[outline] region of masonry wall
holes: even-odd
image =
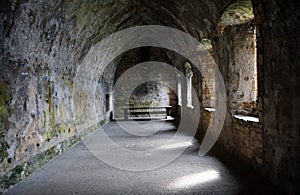
[[[123,119],[124,115],[122,108],[130,107],[134,108],[143,107],[158,107],[169,106],[173,105],[174,108],[177,104],[176,99],[176,94],[167,86],[161,83],[157,82],[147,82],[143,83],[134,89],[127,89],[132,91],[129,99],[125,99],[121,94],[125,92],[126,87],[120,91],[119,95],[116,91],[116,101],[113,103],[115,104],[114,117],[117,119]],[[159,114],[157,115],[150,115],[153,117],[161,117],[166,115]],[[143,75],[136,75],[136,78],[143,78]],[[140,115],[139,117],[149,117],[147,113],[145,116]],[[175,110],[176,109],[171,109],[172,114],[174,114]],[[146,110],[139,110],[142,111],[148,111]],[[175,99],[173,98],[175,94]],[[161,109],[164,110],[166,109]]]
[[[239,113],[240,114],[258,116],[257,108],[256,103],[257,105],[257,71],[256,54],[255,25],[250,22],[250,23],[227,27],[229,29],[224,33],[226,46],[228,49],[229,53],[229,76],[228,74],[229,82],[229,87],[230,109],[233,114]]]
[[[84,50],[84,44],[83,37],[78,37],[75,31],[80,27],[79,18],[72,20],[72,13],[67,13],[66,9],[72,10],[71,5],[76,7],[76,3],[68,6],[64,1],[39,3],[19,1],[6,2],[7,6],[1,8],[1,14],[0,85],[0,140],[1,144],[0,155],[0,192],[9,187],[32,172],[46,162],[80,139],[94,128],[107,122],[109,118],[109,111],[105,110],[106,104],[104,96],[112,90],[113,78],[106,76],[98,83],[99,78],[89,79],[92,77],[80,78],[76,77],[81,57],[78,51]],[[112,67],[108,67],[110,76],[114,71]],[[97,104],[92,106],[91,102]]]
[[[239,156],[247,162],[255,166],[266,177],[281,188],[291,193],[299,192],[299,188],[295,186],[299,183],[299,121],[299,113],[298,109],[299,105],[299,68],[297,60],[299,55],[299,44],[297,36],[299,29],[299,15],[296,9],[299,8],[299,2],[293,1],[287,4],[276,1],[266,3],[266,2],[253,0],[253,4],[255,15],[255,22],[257,25],[257,45],[258,93],[257,103],[252,105],[252,111],[256,110],[259,123],[247,122],[237,119],[232,115],[236,112],[228,111],[222,132],[219,140],[223,145],[228,150]],[[225,38],[221,28],[218,34],[213,40],[214,51],[216,55],[216,60],[224,77],[229,99],[228,108],[232,108],[231,100],[232,98],[232,82],[235,77],[230,77],[231,71],[231,55],[234,54],[230,47],[230,40]],[[230,32],[226,36],[230,35],[232,29],[226,32]]]
[[[261,36],[259,43],[259,62],[263,67],[263,72],[261,72],[263,79],[263,92],[262,96],[263,106],[263,130],[264,148],[263,157],[264,161],[263,166],[263,173],[275,183],[292,193],[299,193],[300,191],[298,183],[300,182],[300,152],[299,154],[300,145],[299,126],[300,128],[299,116],[300,96],[299,91],[300,87],[299,44],[299,21],[300,17],[299,12],[299,1],[290,1],[289,3],[277,1],[267,2],[256,0],[253,3],[255,10],[256,19],[259,25]]]
[[[151,47],[143,47],[127,51],[121,56],[115,72],[115,85],[114,118],[116,119],[120,119],[124,118],[124,114],[122,108],[129,107],[168,106],[172,106],[171,111],[171,115],[176,115],[177,97],[174,90],[171,83],[176,80],[175,69],[170,66],[170,71],[165,71],[155,68],[153,68],[157,62],[163,62],[172,65],[169,61],[164,49]],[[145,62],[150,62],[146,64],[142,64]],[[133,84],[137,86],[132,87]],[[151,74],[155,72],[155,75]],[[152,70],[153,72],[149,75]],[[161,114],[157,116],[162,116]],[[171,70],[174,69],[174,72]]]
[[[221,14],[233,1],[226,0],[206,1],[178,1],[152,0],[146,6],[140,1],[96,1],[92,0],[82,1],[43,1],[39,2],[11,0],[3,0],[0,10],[0,79],[0,110],[1,148],[0,152],[1,166],[0,170],[2,187],[8,187],[32,170],[29,165],[55,155],[74,142],[96,125],[103,123],[108,118],[106,94],[113,96],[111,86],[115,79],[110,77],[99,78],[92,76],[100,69],[97,65],[101,64],[98,55],[101,51],[90,52],[93,45],[111,33],[126,27],[143,24],[157,24],[171,26],[187,32],[199,40],[206,38],[211,40],[213,47],[213,56],[223,75],[229,99],[227,105],[230,109],[235,101],[240,99],[242,95],[230,90],[239,85],[251,87],[250,78],[240,77],[244,80],[237,80],[240,76],[231,76],[232,70],[238,69],[233,60],[245,60],[250,62],[248,56],[244,59],[236,59],[231,55],[236,53],[232,48],[233,43],[242,43],[240,39],[248,35],[236,36],[237,28],[227,29],[227,36],[223,32],[219,25]],[[254,23],[257,28],[258,101],[254,104],[245,105],[251,109],[256,108],[259,124],[234,119],[232,110],[239,110],[239,105],[235,104],[234,109],[228,110],[222,133],[219,140],[226,148],[257,167],[268,178],[291,193],[299,193],[297,186],[300,180],[299,131],[300,82],[299,73],[299,0],[291,0],[287,2],[276,0],[272,1],[252,0],[255,16]],[[173,64],[183,72],[184,59],[171,58]],[[107,75],[115,75],[117,62],[107,69]],[[202,84],[200,75],[192,84],[199,90]],[[209,113],[203,112],[203,121],[207,120]],[[248,29],[248,25],[238,27],[244,29]],[[198,94],[200,101],[203,96]],[[96,106],[89,104],[94,101]],[[241,44],[242,49],[247,44]],[[82,71],[79,76],[77,71]],[[243,113],[246,107],[242,107]]]
[[[255,56],[256,48],[254,28],[252,22],[244,24],[234,25],[225,27],[218,38],[220,42],[216,42],[215,48],[220,47],[217,50],[219,56],[224,56],[219,59],[219,66],[221,70],[226,87],[227,93],[227,115],[223,131],[222,131],[219,139],[228,150],[246,161],[256,167],[261,167],[262,165],[263,145],[262,132],[262,123],[260,122],[244,121],[235,117],[236,114],[246,115],[250,115],[258,117],[256,84],[257,74],[255,70],[257,65]],[[204,127],[208,126],[209,121],[207,116],[214,117],[214,114],[204,110],[203,117]]]
[[[168,93],[169,95],[170,90],[169,88],[160,83],[154,82],[148,82],[139,86],[138,88],[134,89],[134,90],[130,98],[129,103],[134,107],[148,106],[163,106],[170,105],[170,99]]]
[[[203,56],[199,56],[201,59],[201,61],[205,61],[207,63],[203,64],[202,65],[202,70],[200,71],[203,71],[207,73],[207,77],[202,77],[201,83],[202,83],[201,95],[202,103],[202,107],[214,108],[216,105],[216,99],[215,84],[216,86],[215,79],[215,64],[216,66],[215,62],[208,52],[207,55]]]

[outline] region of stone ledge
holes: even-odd
[[[214,108],[210,108],[207,107],[203,109],[209,112],[215,112],[216,109]]]
[[[237,119],[239,119],[247,122],[247,121],[259,123],[259,118],[250,116],[242,115],[234,115],[233,117]]]

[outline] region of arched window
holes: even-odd
[[[185,68],[186,81],[187,85],[187,107],[193,107],[192,102],[192,81],[193,73],[191,64],[189,62],[185,62],[184,66]]]
[[[181,74],[178,74],[177,79],[177,83],[178,87],[177,92],[178,101],[178,105],[182,106],[182,80],[180,79],[182,79],[180,75]]]

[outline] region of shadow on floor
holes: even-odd
[[[79,143],[48,163],[41,169],[37,171],[8,191],[7,194],[118,194],[227,194],[282,194],[282,192],[260,176],[251,168],[223,150],[220,146],[216,145],[208,154],[203,157],[198,156],[199,143],[195,139],[188,145],[177,145],[177,147],[186,147],[183,153],[167,164],[153,170],[141,171],[129,171],[111,166],[95,156],[88,150],[84,142]],[[118,145],[133,151],[151,150],[159,147],[164,144],[175,135],[174,126],[172,123],[163,123],[162,131],[158,131],[151,136],[134,136],[120,128],[117,122],[111,122],[103,127],[105,133]],[[154,155],[150,153],[146,153],[148,160],[144,162],[149,164],[153,159],[157,162],[176,152],[176,147],[164,147],[165,153],[155,160]],[[118,157],[118,151],[110,150],[108,146],[109,143],[101,142],[96,145],[98,149],[105,151],[107,155]],[[162,122],[158,122],[151,125],[161,126]],[[138,128],[135,123],[129,124],[133,128]],[[91,135],[92,137],[97,135],[97,131]],[[183,140],[186,140],[186,135],[182,135]],[[121,161],[127,162],[126,156]]]

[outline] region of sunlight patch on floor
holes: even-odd
[[[186,142],[182,142],[170,144],[167,144],[159,148],[160,149],[166,150],[170,149],[174,149],[186,147],[192,146],[194,144],[190,141]]]
[[[208,170],[208,171],[197,173],[192,174],[177,178],[171,182],[169,183],[168,188],[171,189],[183,189],[188,188],[201,184],[219,179],[220,177],[219,172],[218,172],[214,170]]]

